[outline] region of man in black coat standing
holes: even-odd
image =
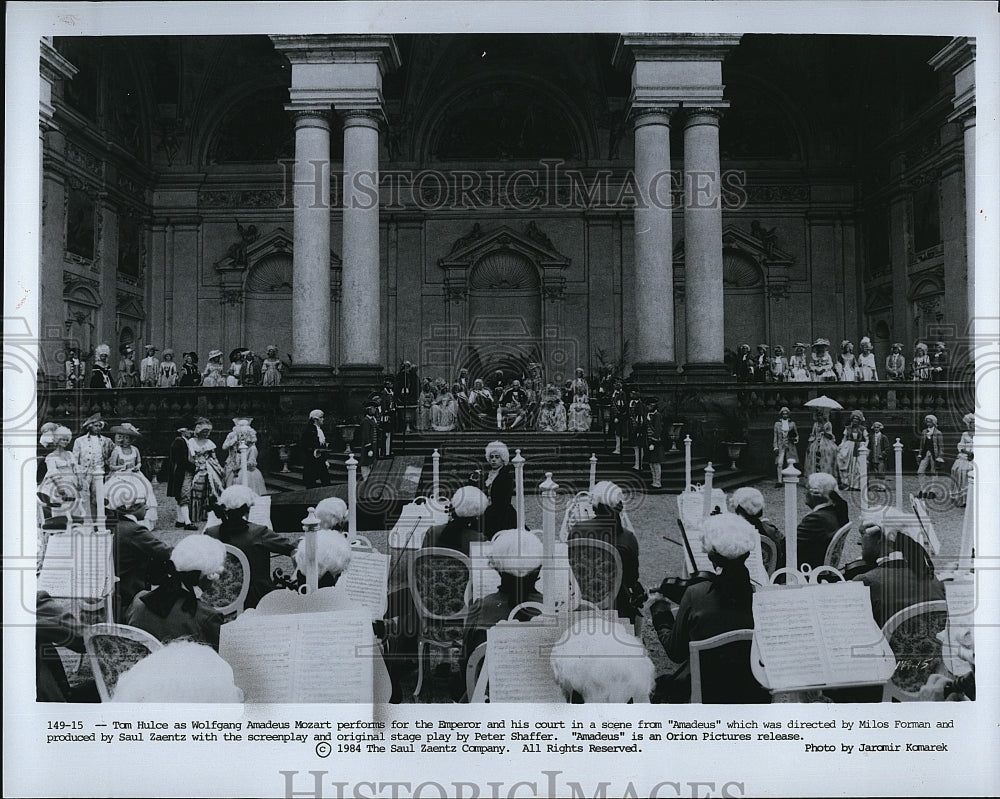
[[[325,417],[323,411],[319,409],[315,409],[309,413],[309,420],[303,430],[299,442],[303,465],[303,483],[306,488],[330,485],[332,481],[328,471],[324,450],[328,447],[328,440],[323,425]]]
[[[365,415],[360,424],[357,437],[359,449],[358,457],[361,471],[362,480],[367,479],[378,456],[381,431],[377,410],[379,406],[377,400],[373,399],[366,404]]]
[[[186,474],[194,474],[194,466],[189,455],[188,440],[192,438],[194,434],[193,428],[182,427],[177,430],[178,434],[170,446],[166,470],[167,496],[175,499],[177,506],[177,511],[175,527],[191,530],[195,530],[199,527],[191,522],[189,505],[190,497],[186,496],[183,488]]]
[[[415,416],[417,401],[420,392],[418,374],[409,360],[403,362],[402,366],[396,376],[394,387],[399,416],[398,429],[410,433],[415,425]]]

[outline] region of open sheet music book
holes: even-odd
[[[883,683],[891,677],[895,667],[895,659],[873,617],[869,588],[862,583],[849,581],[788,587],[755,593],[753,597],[754,636],[770,690],[782,691]]]
[[[704,514],[704,488],[699,486],[693,490],[680,492],[677,497],[678,515],[686,527],[699,523]],[[725,492],[721,489],[713,488],[711,494],[711,510],[717,507],[724,513],[727,507]]]
[[[47,592],[51,597],[86,599],[104,598],[112,592],[114,583],[113,548],[114,536],[109,533],[67,533],[51,535],[48,539],[36,590]]]
[[[565,630],[578,619],[587,618],[602,629],[611,630],[614,623],[627,628],[627,623],[619,619],[615,610],[603,611],[584,611],[537,617],[528,622],[500,622],[488,630],[486,664],[488,671],[491,703],[503,702],[566,703],[566,698],[555,681],[550,661],[553,647]],[[643,647],[637,647],[637,657],[646,655]]]
[[[373,549],[358,547],[352,547],[351,563],[338,580],[338,584],[343,586],[351,598],[371,611],[372,617],[378,619],[383,617],[387,609],[388,580],[389,570],[389,557]]]
[[[221,628],[219,653],[232,667],[236,684],[242,689],[247,703],[373,703],[373,636],[370,614],[341,611],[337,612],[268,615],[249,612]]]
[[[971,573],[966,580],[944,581],[948,611],[948,622],[942,638],[942,655],[945,665],[951,673],[957,676],[963,676],[971,670],[969,659],[974,651],[974,612],[976,601],[975,589],[976,585]]]

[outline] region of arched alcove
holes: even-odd
[[[723,251],[723,272],[725,340],[728,346],[741,343],[747,343],[754,347],[759,343],[767,342],[767,309],[764,276],[759,263],[751,254],[734,247],[725,247]],[[688,312],[698,312],[693,308]]]

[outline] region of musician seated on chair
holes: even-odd
[[[257,499],[256,494],[244,485],[234,485],[227,488],[221,493],[214,511],[221,519],[221,524],[205,528],[204,534],[241,550],[247,558],[250,568],[250,585],[244,608],[254,608],[262,597],[275,588],[270,571],[270,561],[271,553],[290,555],[296,546],[292,539],[274,532],[269,527],[248,522],[250,509]]]
[[[543,545],[536,532],[512,530],[499,531],[493,538],[490,545],[489,563],[500,575],[499,590],[473,602],[466,624],[465,641],[466,658],[478,645],[486,640],[487,630],[499,622],[507,619],[514,608],[525,602],[542,602],[542,596],[535,588],[542,567]],[[537,615],[537,610],[521,609],[516,620],[525,621]]]
[[[672,674],[658,678],[653,702],[688,703],[691,694],[690,643],[710,638],[730,631],[754,628],[752,601],[754,589],[746,563],[758,533],[746,520],[734,514],[719,514],[705,519],[702,546],[718,573],[714,578],[691,584],[683,595],[675,618],[661,592],[654,593],[655,598],[650,608],[654,629],[668,657],[681,666]],[[745,648],[735,647],[727,653],[720,651],[717,657],[702,657],[703,702],[708,703],[768,703],[771,696],[752,677],[748,643]]]
[[[137,592],[159,582],[162,570],[170,559],[171,547],[162,541],[152,532],[150,523],[145,522],[146,497],[142,495],[137,496],[120,490],[108,498],[108,509],[117,513],[117,520],[114,524],[114,566],[118,581],[115,585],[115,619],[123,620]]]
[[[933,563],[925,547],[930,545],[925,536],[921,535],[919,526],[914,518],[911,525],[908,516],[893,520],[892,514],[887,513],[881,524],[871,523],[864,525],[861,535],[862,558],[873,567],[852,579],[868,585],[871,591],[872,609],[876,624],[880,627],[897,612],[918,603],[945,599],[944,586],[935,576]]]
[[[574,524],[569,533],[568,540],[589,538],[609,542],[618,551],[622,565],[622,582],[614,604],[619,616],[634,623],[647,599],[647,595],[639,580],[639,546],[634,532],[623,525],[621,515],[624,505],[624,496],[621,488],[609,481],[601,481],[596,484],[591,492],[591,501],[595,517]]]
[[[827,549],[836,532],[849,521],[847,504],[837,491],[838,484],[835,476],[823,472],[816,472],[808,476],[805,503],[810,510],[801,520],[797,529],[797,539],[798,567],[807,563],[813,568],[823,565]]]
[[[451,500],[451,519],[441,530],[433,529],[425,536],[422,544],[423,548],[434,547],[443,547],[453,549],[469,556],[471,542],[481,542],[485,540],[482,531],[482,518],[489,504],[489,498],[476,486],[464,486],[457,489]]]
[[[315,506],[314,515],[319,521],[319,529],[337,531],[347,535],[346,529],[348,521],[349,511],[346,502],[338,497],[326,497]]]
[[[727,499],[728,510],[749,522],[757,531],[761,535],[769,539],[775,544],[776,552],[776,560],[775,569],[785,567],[785,541],[783,533],[769,520],[764,517],[764,497],[758,489],[750,487],[742,487],[735,490]]]
[[[71,686],[67,677],[62,659],[55,647],[63,647],[82,654],[85,650],[83,633],[84,626],[72,611],[72,600],[56,599],[44,591],[37,591],[36,604],[36,702],[100,702],[94,679]]]
[[[654,685],[655,668],[641,641],[621,623],[608,621],[599,616],[587,616],[576,620],[561,636],[552,649],[550,660],[556,682],[573,703],[628,703],[648,701]]]
[[[163,643],[181,638],[207,644],[217,651],[223,615],[210,605],[200,599],[200,593],[209,589],[222,573],[225,565],[226,549],[220,541],[204,535],[188,535],[173,548],[167,574],[157,587],[150,591],[141,591],[132,602],[127,615],[127,624],[145,630]]]
[[[209,646],[189,641],[175,641],[140,660],[119,678],[112,701],[132,703],[243,703],[243,692],[236,684],[231,666]]]

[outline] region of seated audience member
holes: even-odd
[[[620,623],[610,622],[598,616],[585,616],[574,621],[561,636],[552,649],[550,660],[556,682],[567,696],[575,703],[622,703],[647,702],[654,685],[655,668],[641,641]]]
[[[199,591],[207,590],[222,573],[225,565],[226,549],[220,541],[205,535],[189,535],[181,540],[172,550],[171,561],[173,568],[155,589],[138,593],[128,610],[127,624],[147,631],[163,643],[179,638],[183,638],[207,644],[218,650],[220,629],[224,620],[222,614],[199,598]]]
[[[476,541],[480,542],[485,540],[481,531],[482,527],[481,519],[490,502],[485,494],[475,486],[463,486],[456,491],[451,500],[451,520],[440,530],[432,529],[424,538],[422,547],[444,547],[456,550],[468,557],[471,542]]]
[[[870,586],[873,616],[877,625],[881,628],[889,618],[900,610],[918,603],[945,599],[944,586],[936,578],[932,561],[925,548],[914,536],[920,537],[914,518],[911,525],[904,517],[894,519],[887,512],[881,524],[867,523],[861,532],[862,558],[874,567],[853,579]]]
[[[290,555],[296,546],[292,539],[275,533],[268,528],[248,521],[249,512],[257,497],[247,486],[234,485],[225,489],[220,496],[215,511],[221,518],[221,524],[207,527],[204,534],[240,549],[246,556],[250,566],[250,586],[245,605],[246,608],[254,608],[263,596],[275,588],[271,578],[270,559],[271,553]]]
[[[352,549],[345,536],[334,530],[319,530],[316,535],[314,553],[316,571],[318,578],[318,590],[305,596],[282,591],[275,591],[266,596],[255,611],[250,612],[271,615],[298,613],[351,611],[366,612],[363,606],[354,600],[343,586],[338,584],[339,579],[349,566],[352,555]],[[345,657],[373,657],[374,702],[385,703],[390,700],[392,688],[381,650],[373,634],[371,651],[343,653]],[[308,541],[304,538],[298,543],[293,556],[300,583],[304,583],[310,567]]]
[[[349,510],[346,502],[338,497],[327,497],[319,502],[314,509],[314,514],[319,521],[319,530],[332,530],[342,532],[346,535],[345,529],[348,521]]]
[[[681,704],[689,701],[691,688],[690,655],[689,645],[693,641],[704,640],[729,631],[753,628],[752,598],[754,590],[745,561],[753,550],[756,531],[746,520],[735,514],[720,514],[705,520],[702,547],[719,573],[712,579],[690,585],[683,595],[675,619],[666,600],[658,592],[650,609],[654,628],[667,656],[681,667],[674,673],[658,680],[656,700]],[[702,657],[702,689],[704,703],[768,703],[769,693],[758,684],[750,670],[748,641],[744,646],[735,644]]]
[[[847,504],[837,492],[837,479],[832,475],[820,471],[810,475],[807,481],[807,493],[805,502],[810,511],[804,515],[797,528],[797,538],[798,568],[807,563],[815,569],[823,564],[827,548],[838,529],[848,522]]]
[[[727,499],[727,505],[729,512],[740,516],[752,525],[759,534],[769,539],[775,544],[777,555],[775,569],[783,568],[785,564],[785,542],[784,535],[771,521],[764,517],[764,498],[759,490],[751,487],[742,487],[737,489]]]
[[[61,658],[56,647],[63,647],[82,654],[85,650],[83,635],[84,627],[72,612],[65,600],[54,599],[47,592],[38,591],[36,605],[36,702],[98,702],[99,698],[95,684],[92,680],[77,686],[71,687]]]
[[[108,497],[109,509],[117,512],[117,521],[113,523],[115,572],[118,578],[115,588],[115,619],[123,620],[137,593],[159,582],[171,555],[171,548],[154,534],[145,518],[146,510],[146,497],[123,491],[117,491]]]
[[[535,588],[542,567],[543,545],[536,532],[512,530],[505,530],[497,533],[491,541],[489,563],[500,574],[500,586],[497,591],[474,602],[470,610],[466,630],[466,653],[470,653],[476,646],[486,640],[486,631],[498,622],[506,620],[513,609],[523,602],[541,602],[542,596]],[[525,620],[537,614],[529,610],[521,610],[518,620]]]
[[[573,525],[569,533],[569,539],[589,538],[608,542],[618,551],[622,566],[622,580],[615,606],[619,616],[634,623],[646,599],[646,593],[639,580],[639,548],[634,532],[623,525],[621,518],[624,502],[622,489],[610,481],[602,481],[597,483],[591,493],[591,500],[595,518],[582,520]]]
[[[174,641],[139,661],[119,678],[112,701],[122,703],[243,703],[243,691],[235,685],[232,667],[209,646],[189,641]]]

